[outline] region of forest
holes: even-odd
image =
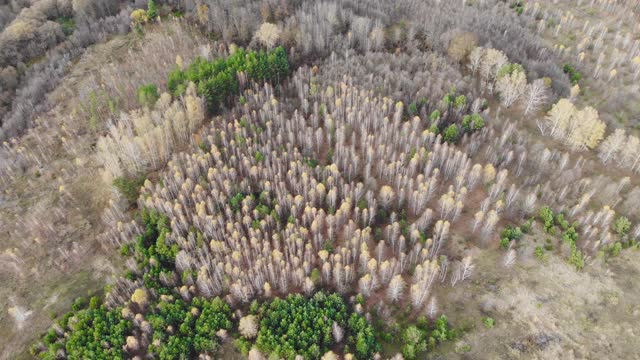
[[[635,358],[640,350],[635,340],[640,333],[640,185],[640,0],[321,0],[8,0],[0,3],[0,317],[0,359],[284,359],[288,360],[537,359]]]

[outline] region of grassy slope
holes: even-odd
[[[105,254],[96,238],[104,229],[100,218],[109,197],[110,187],[98,177],[98,165],[90,149],[96,135],[87,133],[72,139],[65,144],[61,141],[65,134],[60,128],[63,120],[77,104],[77,98],[67,95],[76,92],[77,80],[127,51],[131,34],[90,48],[74,67],[53,95],[58,105],[48,113],[43,115],[41,124],[19,139],[20,144],[29,149],[38,149],[51,158],[40,167],[29,168],[0,191],[0,257],[0,283],[0,323],[6,324],[0,330],[0,359],[30,358],[27,348],[51,324],[50,315],[67,312],[74,298],[103,288],[113,271],[112,259],[116,254]],[[8,311],[14,305],[33,312],[19,327]],[[41,141],[50,134],[53,141]],[[16,258],[9,256],[8,252],[16,253]]]

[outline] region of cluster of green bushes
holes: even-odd
[[[512,9],[519,15],[520,15],[524,12],[525,6],[525,4],[523,0],[518,0],[511,2],[510,7]]]
[[[166,237],[171,231],[168,218],[160,214],[156,211],[151,211],[144,209],[140,213],[141,221],[145,229],[143,233],[138,236],[133,244],[125,244],[121,249],[121,254],[127,256],[132,255],[136,261],[139,273],[141,273],[144,285],[150,289],[154,289],[161,294],[169,294],[171,290],[163,286],[160,281],[162,273],[172,274],[175,269],[175,258],[179,250],[178,245],[174,244],[170,245],[166,243]],[[130,273],[127,276],[133,280],[137,275]]]
[[[235,212],[241,211],[243,200],[248,197],[252,198],[254,202],[257,202],[255,209],[257,213],[254,218],[252,226],[255,228],[259,228],[261,220],[266,219],[267,216],[271,216],[278,224],[282,221],[275,209],[275,203],[267,192],[247,194],[239,192],[229,199],[229,207]]]
[[[568,260],[568,262],[574,266],[579,270],[584,267],[584,256],[581,250],[578,249],[577,244],[578,236],[576,228],[577,224],[571,224],[565,219],[563,214],[560,213],[556,214],[548,206],[544,206],[539,211],[539,218],[544,225],[544,231],[552,235],[556,235],[556,227],[559,227],[563,231],[562,236],[563,241],[569,245],[571,250]]]
[[[571,64],[565,63],[563,66],[563,71],[569,78],[572,85],[574,85],[578,84],[582,77],[580,72],[574,68]]]
[[[31,348],[32,354],[46,360],[52,360],[59,359],[59,352],[64,351],[69,359],[94,359],[103,360],[124,358],[123,347],[127,336],[131,331],[132,325],[131,321],[124,319],[121,314],[121,308],[110,310],[100,303],[100,299],[94,296],[89,303],[88,308],[85,300],[81,298],[74,303],[71,311],[64,315],[57,323],[57,327],[49,330],[43,337],[43,346],[36,345]]]
[[[218,338],[216,333],[220,330],[231,330],[232,326],[230,306],[218,297],[211,300],[200,298],[195,298],[189,303],[179,299],[172,302],[161,301],[154,308],[154,312],[146,317],[153,329],[153,339],[148,352],[157,354],[160,359],[194,359],[201,353],[211,353],[215,351],[218,345]],[[174,330],[168,332],[169,327]]]
[[[300,295],[290,295],[284,299],[277,298],[260,306],[255,312],[261,320],[256,342],[257,347],[263,352],[275,357],[287,359],[294,359],[297,355],[301,355],[306,359],[318,359],[336,344],[332,331],[334,322],[344,330],[344,353],[351,353],[358,359],[370,359],[375,352],[380,351],[380,346],[376,339],[373,327],[361,316],[349,310],[342,297],[336,294],[327,294],[319,292],[312,297],[308,299]]]
[[[472,114],[470,115],[468,114],[463,116],[462,126],[465,131],[470,132],[476,131],[481,129],[485,126],[484,119],[478,114]]]
[[[152,107],[160,97],[157,86],[154,84],[148,84],[142,85],[137,89],[137,96],[139,104],[142,106]]]
[[[210,299],[194,298],[190,303],[169,297],[150,305],[145,318],[153,328],[152,340],[147,352],[157,355],[161,359],[194,359],[201,353],[213,353],[218,345],[217,334],[218,330],[228,330],[232,329],[231,311],[228,305],[219,298]],[[124,345],[128,336],[134,335],[132,321],[123,317],[123,308],[107,309],[98,297],[92,297],[87,308],[83,299],[79,299],[74,303],[73,310],[65,315],[57,323],[57,329],[51,328],[43,338],[43,346],[35,345],[32,349],[32,354],[47,360],[60,359],[59,352],[64,351],[68,359],[125,359]]]
[[[395,321],[390,322],[385,319],[379,317],[374,310],[372,313],[377,336],[380,342],[393,349],[398,348],[406,360],[426,358],[427,353],[434,350],[441,343],[458,338],[464,329],[452,328],[446,315],[442,315],[435,320],[431,320],[423,315],[416,318],[414,314],[413,310],[410,306],[403,309],[397,309],[394,314]]]
[[[113,180],[113,185],[128,202],[131,207],[135,206],[142,186],[144,184],[145,178],[144,176],[137,176],[135,177],[118,177]]]
[[[613,225],[613,229],[620,239],[614,243],[605,246],[602,251],[602,255],[610,256],[611,257],[615,257],[619,255],[623,249],[632,248],[639,248],[640,244],[634,239],[629,236],[629,232],[631,229],[631,223],[627,217],[623,216],[617,218]]]
[[[532,227],[535,220],[530,219],[523,224],[519,226],[508,225],[502,232],[501,235],[500,247],[505,250],[508,249],[512,241],[519,241],[524,235],[529,233]]]
[[[196,85],[199,95],[203,96],[206,100],[210,111],[216,112],[225,99],[239,91],[239,81],[237,76],[238,72],[244,72],[250,80],[279,82],[286,78],[290,70],[288,59],[284,48],[279,47],[267,52],[262,51],[258,52],[238,49],[229,57],[210,61],[202,58],[197,58],[185,69],[176,69],[169,74],[168,87],[173,96],[179,96],[185,93],[188,83],[193,81]]]
[[[442,315],[431,325],[429,321],[424,317],[420,317],[416,323],[407,327],[402,333],[401,339],[402,343],[401,351],[405,360],[411,360],[423,357],[419,356],[429,350],[433,350],[437,344],[456,338],[456,332],[450,326],[446,316]]]
[[[456,89],[453,89],[445,95],[441,101],[442,107],[446,108],[446,118],[442,120],[442,115],[441,111],[437,109],[432,112],[429,117],[430,125],[429,131],[437,134],[441,133],[444,140],[449,143],[455,143],[463,133],[472,133],[482,129],[485,125],[484,119],[478,114],[468,114],[462,115],[461,125],[455,122],[459,121],[459,116],[468,109],[466,96],[457,93]],[[414,111],[413,102],[409,107],[409,113]],[[417,112],[417,105],[414,110]]]
[[[61,25],[63,33],[68,37],[69,36],[74,32],[76,25],[75,20],[73,17],[69,16],[61,16],[55,19],[55,21]]]
[[[525,71],[522,65],[517,63],[507,63],[507,64],[501,67],[498,72],[496,78],[499,79],[505,76],[510,75],[515,72],[522,72],[524,73]]]
[[[428,101],[426,97],[422,97],[416,101],[411,102],[407,108],[407,113],[406,115],[410,118],[416,116],[418,116],[419,112],[419,108],[421,108],[424,106],[428,105]]]

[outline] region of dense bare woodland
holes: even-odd
[[[490,0],[308,1],[304,0],[220,1],[12,0],[0,4],[0,308],[1,359],[409,359],[428,358],[475,359],[636,358],[638,353],[640,248],[640,110],[638,106],[640,63],[640,2],[636,0]]]

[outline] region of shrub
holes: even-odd
[[[145,177],[143,176],[140,176],[132,178],[124,177],[119,177],[113,180],[113,186],[117,188],[120,193],[128,200],[130,206],[134,206],[136,204],[140,191],[140,189],[144,183]]]
[[[581,270],[584,266],[584,257],[581,251],[577,249],[577,245],[573,244],[571,246],[571,253],[569,259],[569,263],[576,267],[577,270]]]
[[[417,358],[418,354],[427,350],[427,332],[413,325],[406,328],[402,335],[402,339],[403,343],[401,350],[403,355],[405,359],[409,360]]]
[[[157,4],[156,6],[155,0],[148,0],[148,2],[147,15],[150,20],[153,21],[157,18],[159,14],[158,13]]]
[[[627,235],[631,228],[631,222],[626,217],[622,216],[615,221],[614,226],[614,231],[619,235],[623,237]]]
[[[431,121],[431,122],[435,122],[439,120],[441,118],[441,114],[439,110],[434,110],[430,115],[429,117]]]
[[[509,246],[510,242],[515,240],[516,241],[521,239],[523,235],[523,233],[520,228],[521,227],[515,227],[511,225],[509,225],[502,231],[501,236],[501,242],[500,244],[503,249],[507,249]]]
[[[570,227],[563,233],[562,237],[564,242],[571,244],[576,244],[578,239],[578,235],[574,227]]]
[[[455,339],[455,332],[450,328],[447,316],[442,314],[436,321],[434,330],[432,332],[431,336],[439,342],[443,342],[449,340]]]
[[[500,69],[497,74],[497,79],[499,79],[505,76],[510,75],[515,72],[524,72],[524,68],[520,64],[514,63],[509,63],[500,68]]]
[[[456,124],[452,124],[446,128],[443,134],[443,139],[447,142],[451,143],[456,142],[458,138],[459,130]]]
[[[550,232],[550,229],[554,227],[554,212],[547,206],[545,206],[541,208],[539,212],[539,216],[544,225],[545,229],[545,232]]]
[[[373,328],[366,320],[365,318],[353,312],[349,318],[347,330],[348,330],[347,345],[348,349],[355,349],[355,353],[358,359],[371,359],[374,353],[380,350],[380,346],[377,342]]]
[[[478,114],[473,114],[471,115],[465,115],[463,118],[462,125],[463,129],[469,132],[470,132],[482,129],[484,126],[484,119]]]
[[[137,91],[137,95],[138,101],[141,106],[146,106],[151,108],[156,102],[160,96],[158,92],[157,86],[154,84],[146,84],[148,85],[143,85],[139,87]]]
[[[522,15],[523,11],[524,13],[525,6],[523,1],[521,0],[516,0],[518,1],[514,1],[510,4],[510,8],[514,10],[518,15]]]
[[[569,78],[572,85],[574,85],[578,84],[581,78],[581,73],[575,69],[571,64],[565,63],[563,66],[563,71]]]
[[[495,325],[495,321],[494,319],[490,317],[487,317],[483,319],[483,323],[486,328],[489,329],[493,328]]]
[[[135,9],[130,15],[130,19],[131,17],[132,22],[135,26],[139,26],[145,23],[149,20],[147,12],[143,9]]]
[[[76,24],[75,26],[75,21],[73,17],[61,16],[56,19],[56,23],[57,22],[61,25],[63,33],[67,36],[70,36],[74,31]]]

